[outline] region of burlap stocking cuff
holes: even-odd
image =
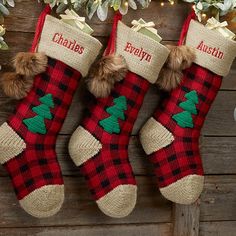
[[[98,40],[91,36],[49,15],[46,18],[42,32],[38,47],[38,51],[46,53],[46,55],[50,57],[61,61],[80,72],[82,76],[86,76],[91,65],[96,58],[102,46]]]
[[[155,83],[158,77],[158,75],[169,54],[169,50],[166,47],[150,38],[147,36],[137,32],[128,27],[121,22],[119,22],[117,32],[116,53],[122,55],[125,59],[128,65],[130,71],[137,74],[141,76],[147,80],[151,83]]]
[[[224,37],[219,33],[209,29],[204,26],[196,21],[192,20],[190,23],[188,33],[186,39],[186,45],[192,47],[196,49],[196,56],[195,63],[201,66],[210,70],[218,75],[225,76],[229,73],[230,68],[236,55],[236,42],[232,40],[228,39]]]

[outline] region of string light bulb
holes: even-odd
[[[175,0],[168,0],[169,4],[173,6],[175,4]],[[165,2],[163,1],[160,3],[161,7],[164,7],[165,6]]]
[[[126,6],[128,6],[128,2],[127,1],[123,4]]]
[[[205,19],[207,15],[204,13],[202,13],[201,16],[204,20]]]

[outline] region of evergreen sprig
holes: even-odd
[[[52,8],[55,7],[57,8],[57,13],[60,13],[64,11],[69,8],[69,9],[73,9],[77,11],[81,9],[85,9],[87,15],[90,20],[93,17],[96,12],[98,17],[101,21],[103,21],[107,18],[109,6],[110,7],[117,11],[119,10],[122,15],[125,15],[128,11],[129,7],[135,10],[137,9],[139,4],[142,8],[144,8],[148,7],[148,6],[151,1],[152,0],[44,0],[45,3],[50,5]]]
[[[4,19],[5,16],[9,15],[9,11],[8,8],[10,7],[14,7],[15,5],[14,0],[0,0],[0,50],[6,50],[8,49],[8,45],[7,44],[4,40],[4,38],[3,36],[5,35],[6,29],[3,27]]]
[[[215,17],[217,19],[219,19],[220,16],[223,16],[232,11],[235,11],[236,9],[236,0],[182,0],[186,2],[192,3],[194,4],[193,8],[197,16],[199,21],[201,21],[203,12],[204,13],[209,13]]]

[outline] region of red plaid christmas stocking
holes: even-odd
[[[85,75],[89,66],[96,57],[101,47],[100,43],[97,40],[49,15],[50,9],[48,6],[40,17],[33,47],[33,50],[37,44],[39,52],[45,52],[48,57],[48,66],[46,72],[36,76],[33,87],[26,98],[21,101],[18,106],[15,113],[0,128],[0,161],[7,170],[10,176],[18,199],[22,208],[30,214],[38,218],[51,216],[60,210],[64,197],[64,186],[60,167],[56,156],[55,149],[56,137],[61,128],[72,100],[73,95],[77,87],[81,74]],[[65,46],[65,40],[72,43],[76,42],[75,48],[79,46],[83,53],[76,52]],[[39,36],[41,35],[40,41],[36,43]],[[39,27],[43,27],[42,32]]]
[[[128,65],[129,71],[124,79],[115,85],[114,89],[108,97],[97,99],[96,103],[90,107],[89,113],[82,123],[72,135],[69,146],[69,151],[72,158],[76,165],[81,167],[81,170],[85,177],[92,195],[98,206],[106,215],[119,218],[126,216],[133,210],[136,202],[136,194],[137,190],[136,183],[128,157],[128,148],[129,138],[135,121],[143,101],[144,96],[148,89],[150,82],[154,83],[160,70],[170,52],[165,47],[151,39],[129,28],[120,21],[120,15],[117,14],[114,21],[113,30],[108,47],[106,52],[111,53],[116,52],[124,57]],[[144,60],[140,60],[139,53],[132,54],[131,47],[135,48],[140,51],[143,50],[148,56]],[[116,39],[116,49],[111,49],[113,44]]]
[[[195,63],[188,69],[184,73],[182,84],[178,88],[171,92],[154,114],[152,118],[149,119],[140,132],[140,139],[144,149],[148,156],[150,161],[154,164],[154,170],[161,193],[168,199],[174,202],[182,204],[190,204],[196,201],[202,191],[204,181],[202,164],[199,149],[199,137],[205,118],[220,87],[222,79],[228,72],[236,54],[236,43],[232,40],[225,38],[217,32],[212,31],[196,21],[188,19],[185,25],[190,28],[183,27],[183,33],[187,31],[186,44],[196,49],[196,56]]]

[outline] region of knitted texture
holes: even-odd
[[[186,38],[186,45],[192,47],[196,49],[196,58],[195,60],[196,64],[208,69],[218,75],[225,76],[228,74],[235,57],[236,53],[236,42],[233,40],[229,40],[219,33],[213,30],[208,29],[202,24],[194,20],[191,20]]]
[[[132,210],[136,202],[136,183],[128,157],[128,148],[129,138],[135,121],[143,101],[144,96],[149,87],[149,82],[141,77],[129,71],[124,80],[116,84],[114,89],[109,97],[97,99],[96,103],[89,108],[88,114],[82,123],[77,129],[72,136],[69,145],[69,151],[72,158],[75,163],[80,166],[81,171],[87,180],[88,186],[94,199],[97,203],[100,209],[106,214],[113,217],[123,217],[129,214]],[[100,122],[113,116],[115,121],[119,128],[115,129],[116,132],[109,132],[114,130],[111,126]],[[107,126],[110,128],[103,128]]]
[[[117,38],[116,53],[123,56],[128,66],[128,69],[132,72],[139,75],[147,80],[151,83],[155,83],[158,77],[159,73],[167,58],[169,54],[169,49],[160,43],[145,35],[135,31],[124,24],[119,20],[117,28]]]
[[[102,45],[97,39],[82,31],[54,17],[47,15],[45,21],[38,46],[38,52],[44,52],[50,57],[58,60],[63,62],[72,68],[81,72],[82,76],[86,76],[91,65],[94,61],[99,53]]]
[[[161,68],[168,57],[169,51],[166,47],[144,35],[129,28],[121,22],[122,15],[118,11],[114,17],[113,25],[111,35],[104,56],[115,54],[120,55],[125,59],[127,65],[128,71],[125,77],[122,81],[116,83],[110,95],[105,98],[99,98],[89,109],[89,113],[82,123],[73,134],[70,140],[69,147],[69,152],[76,165],[80,165],[82,173],[84,174],[93,197],[99,207],[106,215],[117,218],[124,217],[131,213],[136,203],[137,193],[136,183],[128,157],[128,145],[133,126],[150,83],[155,83]]]
[[[195,90],[186,94],[185,97],[189,100],[179,103],[179,107],[186,111],[184,111],[180,113],[178,113],[172,116],[172,118],[176,121],[178,125],[184,128],[186,127],[191,128],[195,127],[194,126],[192,116],[192,114],[196,115],[197,113],[196,105],[194,104],[198,104],[198,99],[196,91]]]
[[[106,109],[106,112],[111,115],[111,116],[100,121],[99,120],[99,125],[103,127],[104,130],[111,134],[114,133],[119,134],[120,132],[120,127],[118,119],[125,120],[124,110],[127,110],[126,96],[121,96],[113,100],[115,105],[114,105]]]
[[[60,208],[63,202],[64,196],[64,186],[60,168],[55,151],[55,144],[57,135],[60,130],[72,100],[73,95],[77,87],[80,73],[61,62],[54,59],[49,58],[46,72],[35,77],[34,85],[26,98],[21,101],[17,107],[15,114],[10,117],[7,122],[0,127],[0,136],[0,162],[4,165],[10,176],[18,199],[22,207],[30,214],[37,217],[45,217],[55,214]],[[29,120],[35,117],[37,117],[37,120]],[[4,153],[4,150],[8,150],[8,153]]]
[[[1,152],[0,163],[2,164],[21,153],[26,147],[26,145],[24,141],[6,122],[0,126],[0,154]]]
[[[148,155],[170,144],[174,139],[173,135],[162,125],[155,120],[154,118],[150,118],[145,124],[143,128],[142,129],[141,136],[141,140],[143,147],[145,151]],[[153,140],[158,140],[158,142],[157,142]]]
[[[44,119],[48,119],[50,120],[52,119],[52,115],[50,111],[50,107],[53,108],[54,106],[53,99],[51,94],[48,94],[38,100],[44,103],[40,105],[32,108],[32,111],[37,114],[37,115],[31,118],[24,119],[23,122],[31,132],[36,133],[42,134],[46,134],[47,130],[46,131],[46,126],[44,120]]]
[[[221,85],[222,78],[214,73],[195,64],[184,72],[183,80],[181,86],[170,93],[163,101],[161,107],[157,109],[152,118],[148,121],[149,125],[144,125],[140,133],[140,139],[145,151],[149,155],[149,159],[154,165],[154,171],[157,178],[157,183],[160,188],[161,193],[168,199],[181,204],[189,204],[195,201],[199,196],[203,187],[203,170],[199,150],[199,139],[200,131],[203,125],[205,118],[216,95]],[[155,148],[150,149],[147,143],[156,143]],[[147,129],[151,122],[153,130]],[[168,137],[167,141],[163,142],[162,137]],[[154,127],[162,127],[162,132],[156,128]],[[186,103],[186,99],[190,101],[190,105]],[[176,114],[183,114],[178,118]]]

